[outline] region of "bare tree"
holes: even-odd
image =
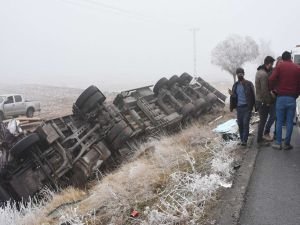
[[[259,53],[259,49],[257,44],[252,38],[248,36],[244,37],[237,35],[232,35],[225,40],[219,43],[212,51],[212,58],[211,62],[229,73],[233,76],[234,82],[236,82],[236,75],[235,73],[237,68],[243,66],[247,62],[255,60]]]
[[[261,39],[259,41],[259,54],[256,60],[255,61],[259,64],[263,64],[264,62],[265,57],[268,56],[273,56],[273,58],[275,54],[274,52],[271,48],[271,41],[268,41]]]

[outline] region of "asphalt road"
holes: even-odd
[[[300,131],[298,127],[294,127],[294,130],[291,144],[295,147],[293,150],[288,151],[280,150],[282,151],[274,150],[270,147],[266,148],[261,148],[258,154],[255,167],[251,179],[248,191],[246,195],[245,205],[242,211],[239,224],[244,225],[300,225]]]

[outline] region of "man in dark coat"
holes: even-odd
[[[247,144],[249,133],[249,127],[252,111],[255,104],[255,93],[253,83],[245,79],[244,78],[245,73],[243,68],[239,68],[236,70],[236,74],[238,78],[238,81],[233,85],[232,90],[229,90],[230,98],[230,111],[233,111],[233,109],[236,109],[237,113],[237,122],[238,124],[241,143],[239,143],[243,146],[247,146]]]

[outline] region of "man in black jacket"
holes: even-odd
[[[245,73],[243,68],[239,68],[236,70],[236,74],[238,78],[238,81],[233,85],[232,90],[229,90],[230,98],[230,109],[231,113],[235,108],[237,111],[237,122],[238,124],[241,143],[239,143],[243,146],[247,146],[247,144],[249,133],[249,127],[252,111],[255,104],[255,94],[254,87],[252,82],[245,79],[244,78]]]

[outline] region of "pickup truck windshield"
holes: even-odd
[[[5,99],[5,97],[4,96],[0,96],[0,103],[2,103]]]

